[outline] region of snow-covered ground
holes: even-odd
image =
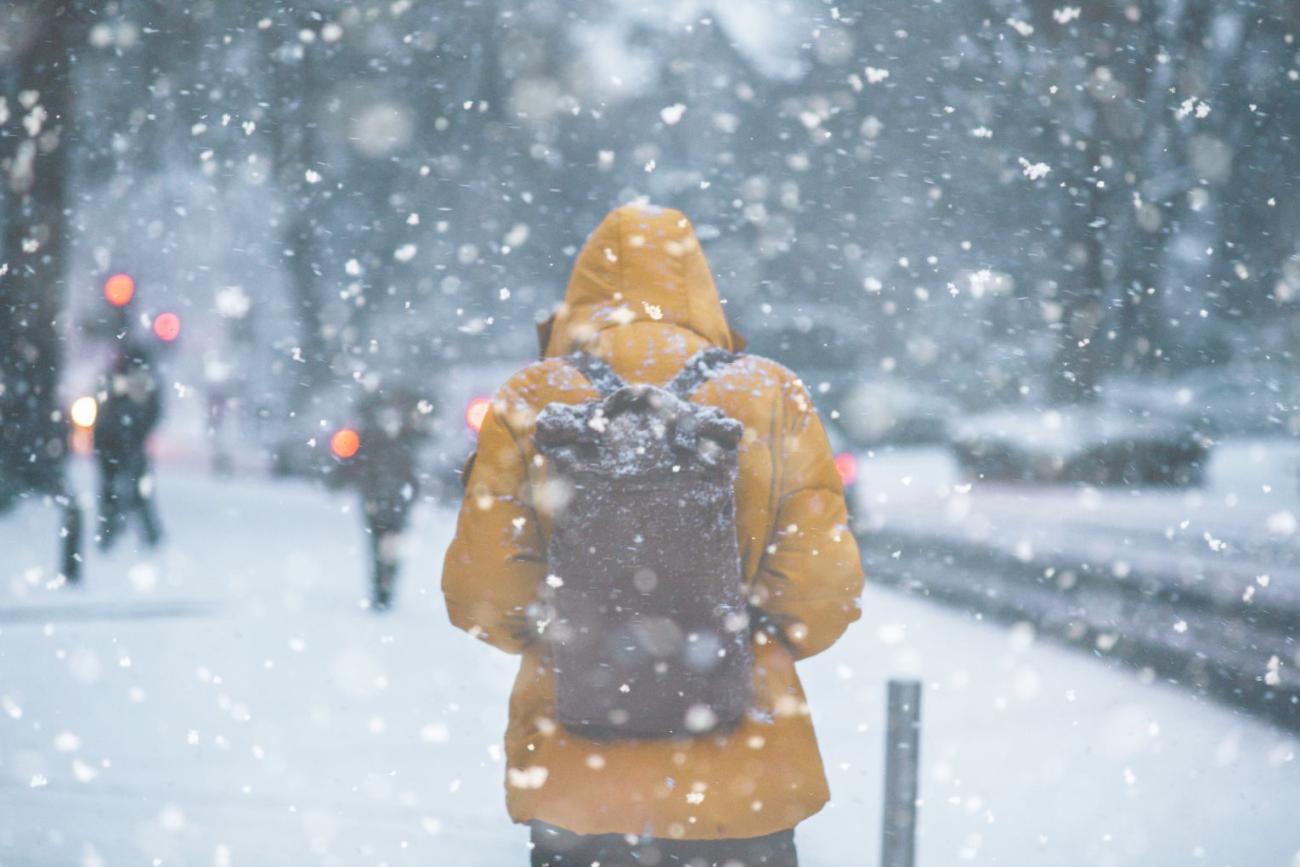
[[[868,529],[949,538],[1005,551],[1024,561],[1059,558],[1109,564],[1118,577],[1133,573],[1206,576],[1204,591],[1212,595],[1300,609],[1300,441],[1275,439],[1230,441],[1214,447],[1204,488],[1100,488],[1078,485],[1050,486],[977,482],[963,476],[948,451],[940,447],[883,451],[860,462],[858,510]]]
[[[0,517],[0,866],[56,865],[505,865],[525,863],[525,836],[503,813],[500,741],[515,660],[478,644],[448,626],[437,590],[440,558],[453,526],[452,512],[429,505],[418,512],[398,608],[382,617],[363,610],[363,539],[349,501],[295,483],[212,479],[188,469],[163,467],[159,485],[167,542],[159,552],[90,553],[85,588],[47,588],[55,547],[54,511],[33,505]],[[1034,640],[1030,630],[992,625],[879,588],[866,590],[863,619],[836,648],[803,665],[835,801],[798,831],[803,863],[812,867],[877,863],[885,680],[900,675],[924,678],[920,864],[1300,866],[1300,746],[1293,736],[1096,659]]]

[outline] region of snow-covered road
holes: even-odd
[[[380,617],[363,610],[363,540],[349,501],[299,484],[210,478],[164,467],[159,490],[168,540],[158,553],[91,554],[83,589],[47,588],[54,551],[55,513],[34,505],[0,517],[0,866],[56,865],[508,865],[525,863],[525,836],[503,813],[500,741],[515,661],[450,629],[437,590],[440,558],[452,528],[452,513],[429,505],[419,511],[397,610]],[[1300,866],[1300,746],[1294,737],[1097,659],[1035,641],[1029,630],[991,625],[877,588],[867,589],[864,618],[835,649],[803,665],[834,795],[833,804],[798,831],[805,866],[874,865],[878,849],[884,682],[891,675],[916,675],[925,679],[920,864]]]

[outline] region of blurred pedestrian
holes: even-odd
[[[214,476],[223,477],[232,475],[234,470],[234,461],[231,447],[230,408],[234,398],[225,382],[213,382],[208,386],[207,395],[208,436],[211,449],[211,469]]]
[[[355,486],[359,492],[371,556],[371,604],[377,611],[391,607],[398,572],[404,531],[419,490],[418,450],[425,431],[424,414],[419,411],[419,399],[406,388],[375,389],[358,403],[359,430],[355,432],[358,442],[350,456],[343,458],[338,447],[333,450],[341,462],[337,481]]]
[[[824,806],[829,794],[808,707],[793,663],[829,647],[858,616],[863,574],[826,434],[805,388],[794,374],[770,360],[738,353],[744,344],[731,330],[690,221],[676,211],[629,205],[608,215],[580,252],[560,313],[542,329],[543,359],[508,380],[484,421],[455,536],[446,556],[442,582],[451,621],[476,637],[523,658],[509,709],[506,783],[509,814],[532,828],[532,864],[555,867],[674,864],[795,866],[794,826]]]
[[[98,542],[102,550],[110,549],[133,516],[138,519],[143,540],[151,547],[159,544],[162,534],[154,502],[154,480],[145,446],[161,415],[161,384],[150,351],[142,344],[128,341],[116,349],[110,369],[103,379],[103,398],[94,427],[94,451],[100,474]]]

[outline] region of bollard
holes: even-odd
[[[70,495],[68,504],[64,506],[61,530],[61,571],[66,583],[75,584],[80,581],[82,558],[81,550],[83,533],[82,524],[82,510],[74,495]]]
[[[915,843],[921,687],[918,681],[889,680],[888,687],[885,775],[881,867],[914,867]]]

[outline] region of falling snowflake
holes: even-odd
[[[1024,176],[1031,181],[1040,179],[1046,176],[1052,170],[1048,164],[1041,162],[1032,163],[1024,157],[1020,157],[1018,161],[1022,168]]]
[[[530,234],[530,228],[528,224],[524,223],[516,223],[504,237],[504,245],[510,248],[517,248],[524,244],[527,240]]]
[[[660,119],[667,125],[671,126],[677,124],[683,116],[686,110],[686,106],[680,102],[660,110]]]
[[[1267,531],[1273,535],[1286,536],[1295,535],[1299,523],[1294,512],[1284,510],[1269,515],[1266,522]]]
[[[1034,27],[1030,24],[1024,21],[1014,18],[1009,18],[1006,23],[1022,37],[1028,37],[1034,33]]]
[[[523,789],[539,789],[544,785],[549,774],[548,768],[542,766],[532,766],[525,768],[508,768],[508,783],[511,787]]]
[[[1202,119],[1206,117],[1210,114],[1211,110],[1210,106],[1205,102],[1196,97],[1190,97],[1182,101],[1175,111],[1175,115],[1177,119],[1181,120],[1193,115],[1198,119]]]
[[[1265,684],[1271,686],[1277,686],[1281,683],[1280,670],[1281,663],[1278,655],[1272,655],[1267,663],[1264,679]]]

